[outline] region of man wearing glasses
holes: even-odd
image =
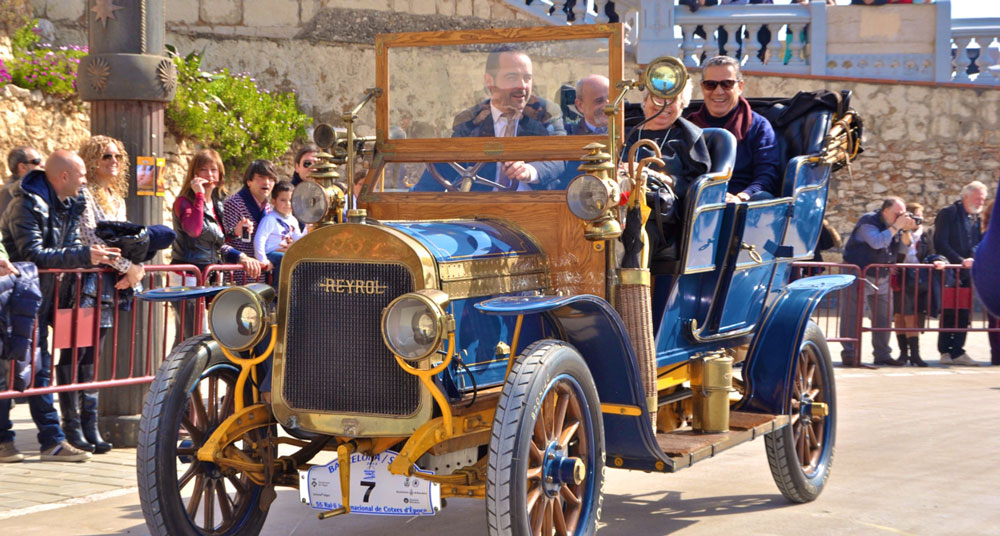
[[[701,83],[705,103],[689,117],[690,121],[703,128],[725,128],[737,138],[737,149],[735,167],[728,185],[727,202],[742,202],[773,198],[777,194],[779,166],[776,138],[773,128],[767,119],[751,110],[750,104],[742,95],[744,81],[737,60],[726,56],[717,56],[706,61],[703,66],[703,79]]]
[[[19,181],[32,170],[43,168],[43,161],[38,151],[31,147],[27,146],[19,146],[10,151],[7,158],[8,167],[11,171],[11,177],[7,184],[0,188],[0,217],[2,215],[13,196],[14,189],[16,188]]]

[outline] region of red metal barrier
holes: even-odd
[[[240,264],[214,264],[206,267],[203,274],[203,280],[205,285],[231,285],[235,282],[242,281],[244,277],[244,267]],[[265,282],[271,285],[272,281],[273,271],[262,271],[261,275],[258,279],[254,280],[247,278],[248,282]]]
[[[926,325],[922,327],[863,327],[864,331],[873,332],[891,331],[904,333],[911,332],[999,332],[1000,328],[990,327],[989,315],[978,299],[972,285],[971,269],[952,264],[936,266],[932,264],[883,264],[866,267],[866,275],[872,275],[880,271],[891,272],[892,299],[889,304],[893,315],[907,315],[911,303],[916,314],[925,316]],[[960,325],[955,312],[968,311],[969,324],[966,328]]]
[[[83,275],[89,273],[113,273],[115,281],[121,275],[109,269],[93,268],[89,269],[53,269],[39,270],[40,274],[56,275],[53,282],[53,309],[48,351],[52,354],[51,373],[55,378],[55,366],[60,357],[56,350],[70,351],[72,365],[70,382],[38,388],[34,381],[23,393],[10,389],[0,392],[0,399],[79,390],[147,383],[153,380],[152,356],[155,343],[161,344],[161,355],[166,355],[170,315],[166,303],[147,303],[141,306],[134,296],[123,299],[117,288],[112,293],[113,301],[109,306],[112,321],[107,333],[112,342],[94,350],[94,381],[78,382],[78,358],[81,350],[95,346],[100,339],[101,303],[94,303],[92,307],[80,307],[83,300]],[[154,329],[146,329],[145,341],[136,341],[136,330],[131,331],[127,353],[127,367],[119,367],[119,330],[122,314],[129,315],[133,326],[137,323],[140,309],[144,310],[146,325],[152,327],[157,308],[163,309],[163,341],[153,341]],[[197,285],[203,280],[200,270],[195,265],[145,265],[146,276],[143,280],[144,289],[164,287],[163,281],[170,272],[193,278]],[[49,329],[49,322],[41,323],[36,321],[32,352],[37,350],[38,329]],[[60,289],[67,278],[73,278],[70,285],[72,297],[64,296],[60,299]],[[195,305],[196,325],[204,310],[203,300]],[[97,277],[96,296],[102,296],[104,278]],[[137,347],[145,357],[141,367],[136,367]],[[14,374],[13,367],[8,367],[7,385],[12,387]],[[121,301],[131,301],[130,311],[120,311]],[[101,361],[111,359],[110,367],[101,367]],[[102,369],[107,369],[107,373],[101,374]],[[136,370],[147,371],[143,375]]]

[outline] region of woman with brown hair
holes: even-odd
[[[225,172],[221,156],[213,149],[202,149],[192,158],[179,194],[173,206],[173,225],[177,236],[172,249],[172,264],[192,264],[202,270],[209,265],[222,262],[242,264],[248,277],[255,279],[260,275],[262,264],[252,257],[244,254],[226,244],[223,228],[223,208],[220,184]],[[178,334],[186,339],[194,333],[194,300],[186,300],[184,312],[186,320],[182,329],[178,328]]]
[[[90,138],[81,145],[78,152],[86,167],[87,185],[80,192],[85,201],[79,227],[81,241],[88,246],[108,246],[97,234],[98,223],[105,221],[126,221],[125,198],[128,194],[128,157],[122,142],[109,136],[98,135]],[[141,281],[145,274],[142,264],[133,263],[120,255],[111,264],[121,277],[114,277],[111,273],[83,274],[79,289],[80,307],[101,307],[99,339],[95,345],[77,349],[77,370],[73,370],[73,349],[62,349],[56,372],[59,385],[93,382],[95,378],[95,352],[101,348],[107,332],[113,325],[113,309],[116,298],[114,289],[122,290],[132,288]],[[113,447],[101,437],[97,424],[98,390],[59,392],[59,402],[63,429],[70,444],[79,449],[100,454],[108,451]],[[75,306],[76,288],[75,280],[69,278],[61,293],[64,306]]]

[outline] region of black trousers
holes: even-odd
[[[965,353],[964,346],[967,336],[967,332],[962,331],[958,332],[940,332],[938,340],[938,350],[940,354],[948,353],[953,359]],[[943,309],[941,317],[940,328],[968,328],[970,324],[970,309]]]

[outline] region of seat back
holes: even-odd
[[[731,133],[723,129],[707,128],[703,133],[711,158],[711,167],[709,173],[700,176],[689,186],[685,201],[684,236],[681,248],[681,272],[714,270],[725,208],[725,195],[736,157],[736,139]]]

